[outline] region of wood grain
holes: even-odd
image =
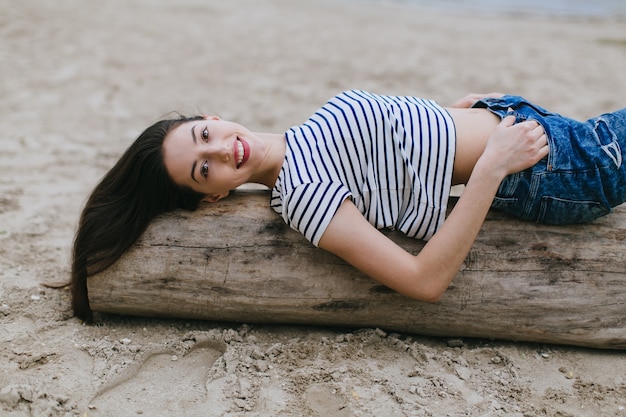
[[[238,191],[226,199],[192,212],[177,211],[157,218],[138,242],[113,267],[88,279],[89,300],[94,311],[130,315],[185,318],[254,323],[308,324],[347,327],[376,327],[396,331],[450,337],[473,337],[564,344],[611,349],[626,349],[626,207],[620,206],[610,215],[587,225],[566,227],[539,225],[518,221],[496,212],[490,213],[477,240],[464,265],[440,301],[434,304],[416,301],[397,294],[364,275],[333,255],[314,247],[297,232],[292,230],[268,207],[269,195],[266,191]],[[412,253],[418,253],[424,243],[390,231],[388,236]]]

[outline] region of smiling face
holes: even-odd
[[[243,184],[251,181],[263,161],[266,151],[265,144],[253,133],[239,124],[222,120],[216,117],[212,117],[201,120],[186,122],[175,128],[168,134],[163,143],[164,164],[173,181],[179,185],[188,187],[207,196],[206,201],[216,201],[228,195],[229,191]]]

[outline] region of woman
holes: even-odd
[[[621,164],[626,143],[626,109],[581,123],[549,112],[518,97],[495,94],[468,96],[446,109],[432,101],[409,97],[386,96],[360,91],[347,91],[332,98],[301,126],[293,127],[283,134],[254,133],[240,125],[213,117],[184,118],[159,122],[145,130],[96,188],[84,208],[75,241],[72,277],[73,308],[76,315],[85,320],[92,319],[87,297],[86,278],[109,267],[132,245],[155,215],[175,208],[196,209],[201,201],[214,202],[226,197],[231,190],[249,181],[271,187],[271,206],[290,225],[317,246],[334,253],[382,284],[410,297],[435,302],[454,278],[472,245],[491,206],[498,207],[522,219],[554,224],[586,222],[605,214],[626,199],[626,168]],[[382,228],[393,228],[428,242],[417,256],[409,254],[378,231]],[[453,184],[466,184],[461,198],[444,222],[450,188]]]

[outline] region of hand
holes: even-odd
[[[486,98],[500,98],[505,95],[501,93],[494,92],[486,94],[478,93],[473,93],[466,96],[460,99],[453,103],[450,107],[455,108],[470,108],[479,100]]]
[[[505,176],[531,167],[547,156],[549,152],[548,143],[543,127],[536,121],[532,120],[522,122],[515,124],[515,116],[507,116],[498,125],[488,141],[486,147],[477,164],[484,164],[495,173]]]

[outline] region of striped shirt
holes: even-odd
[[[399,230],[408,236],[428,240],[444,222],[451,184],[456,141],[454,123],[448,112],[433,101],[405,96],[385,96],[354,90],[342,93],[331,99],[302,125],[293,127],[286,132],[286,156],[280,173],[271,194],[271,207],[280,214],[288,225],[301,233],[316,246],[340,205],[349,197],[367,220],[378,229],[390,228]]]

